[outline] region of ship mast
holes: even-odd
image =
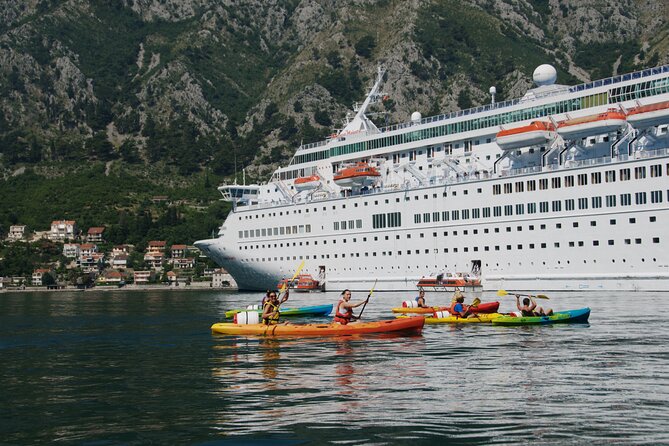
[[[377,101],[382,95],[379,90],[382,83],[385,70],[382,66],[379,66],[377,70],[377,77],[375,82],[362,105],[358,106],[357,103],[354,107],[356,114],[352,120],[348,121],[345,126],[339,134],[340,135],[363,132],[377,133],[378,129],[374,123],[365,115],[365,113],[370,104]]]

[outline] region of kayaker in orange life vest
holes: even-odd
[[[344,325],[348,324],[348,323],[357,319],[353,314],[353,309],[363,304],[368,301],[366,300],[355,303],[350,303],[351,295],[350,290],[346,289],[341,294],[341,298],[337,304],[335,310],[335,314],[334,321]]]
[[[464,304],[464,295],[461,294],[460,291],[456,291],[454,298],[448,311],[451,315],[463,318],[467,318],[470,314],[469,307]]]

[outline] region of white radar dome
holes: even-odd
[[[496,88],[495,86],[491,86],[489,90],[489,93],[493,95],[496,94],[497,90],[496,92]]]
[[[416,111],[417,112],[413,112],[411,116],[411,120],[414,122],[420,121],[422,118],[422,116],[420,112]]]
[[[533,74],[533,80],[537,86],[551,85],[555,83],[557,78],[557,74],[556,70],[552,65],[548,64],[543,64],[536,68]]]

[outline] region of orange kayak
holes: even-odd
[[[243,325],[231,323],[216,323],[211,326],[212,332],[218,334],[241,335],[280,336],[335,336],[365,334],[397,332],[411,332],[420,333],[426,320],[422,317],[408,318],[367,322],[359,322],[343,325],[337,323],[317,324],[280,324],[276,325],[252,324]]]

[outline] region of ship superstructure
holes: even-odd
[[[366,99],[342,130],[320,142],[299,147],[288,165],[277,169],[266,184],[249,186],[225,185],[218,189],[236,204],[214,239],[198,241],[196,245],[231,273],[242,289],[271,289],[282,277],[289,277],[303,259],[306,272],[323,279],[328,289],[366,290],[378,279],[377,290],[414,289],[420,277],[459,272],[479,274],[484,288],[563,290],[568,289],[669,290],[669,65],[574,86],[556,85],[555,69],[545,64],[534,71],[536,86],[522,98],[425,118],[414,112],[412,121],[378,129],[365,115],[367,108],[381,98],[382,69]]]

